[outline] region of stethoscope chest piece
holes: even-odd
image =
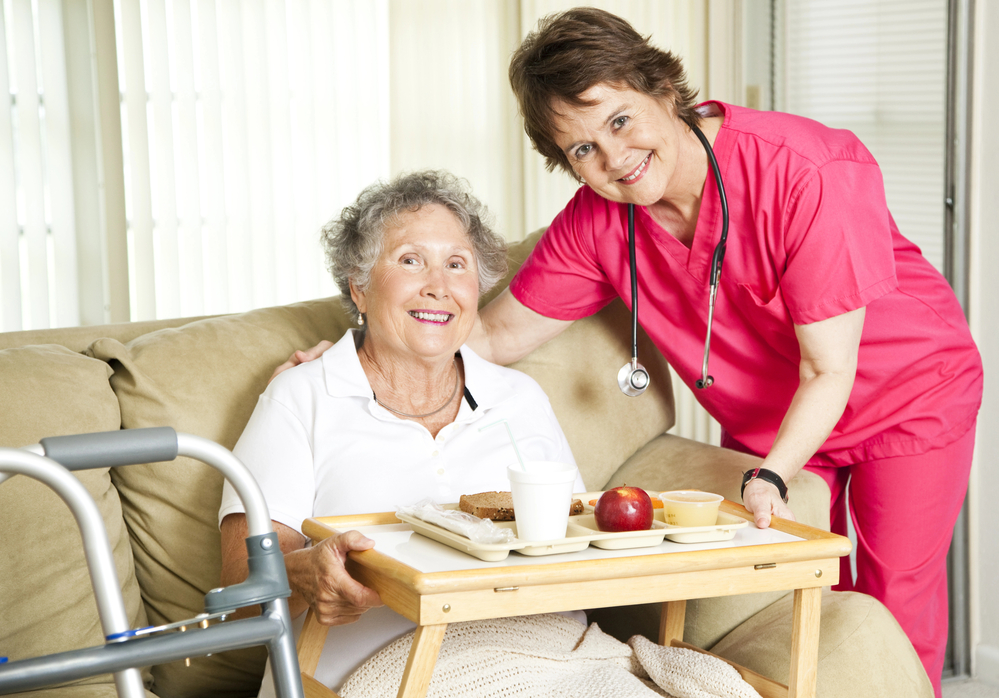
[[[648,387],[650,383],[650,376],[644,367],[635,360],[633,360],[624,365],[620,370],[618,374],[618,383],[620,388],[625,395],[632,397],[641,395]]]

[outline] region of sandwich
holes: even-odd
[[[460,510],[480,518],[498,521],[515,521],[515,514],[511,492],[503,492],[493,491],[461,496],[459,502]],[[582,502],[578,499],[573,499],[570,506],[570,515],[582,514],[584,510]]]

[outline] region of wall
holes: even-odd
[[[999,594],[995,594],[995,580],[999,578],[999,544],[995,535],[999,528],[999,511],[994,502],[995,493],[999,492],[999,470],[994,466],[995,454],[999,454],[999,434],[993,425],[999,423],[999,385],[994,378],[999,370],[999,314],[996,303],[999,293],[999,279],[994,266],[999,257],[999,237],[995,228],[999,217],[999,132],[995,115],[999,113],[999,47],[993,37],[999,36],[999,4],[986,0],[977,0],[976,5],[972,136],[971,213],[971,327],[982,353],[985,369],[985,392],[977,436],[976,461],[971,480],[969,506],[971,526],[973,671],[983,682],[999,687]]]

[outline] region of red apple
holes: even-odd
[[[653,520],[653,507],[651,499],[646,491],[636,487],[622,486],[604,492],[597,501],[594,511],[595,522],[600,531],[613,532],[647,530],[651,528]]]

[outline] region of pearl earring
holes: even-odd
[[[363,314],[359,314],[358,321],[358,325],[362,327],[365,323],[365,322]]]

